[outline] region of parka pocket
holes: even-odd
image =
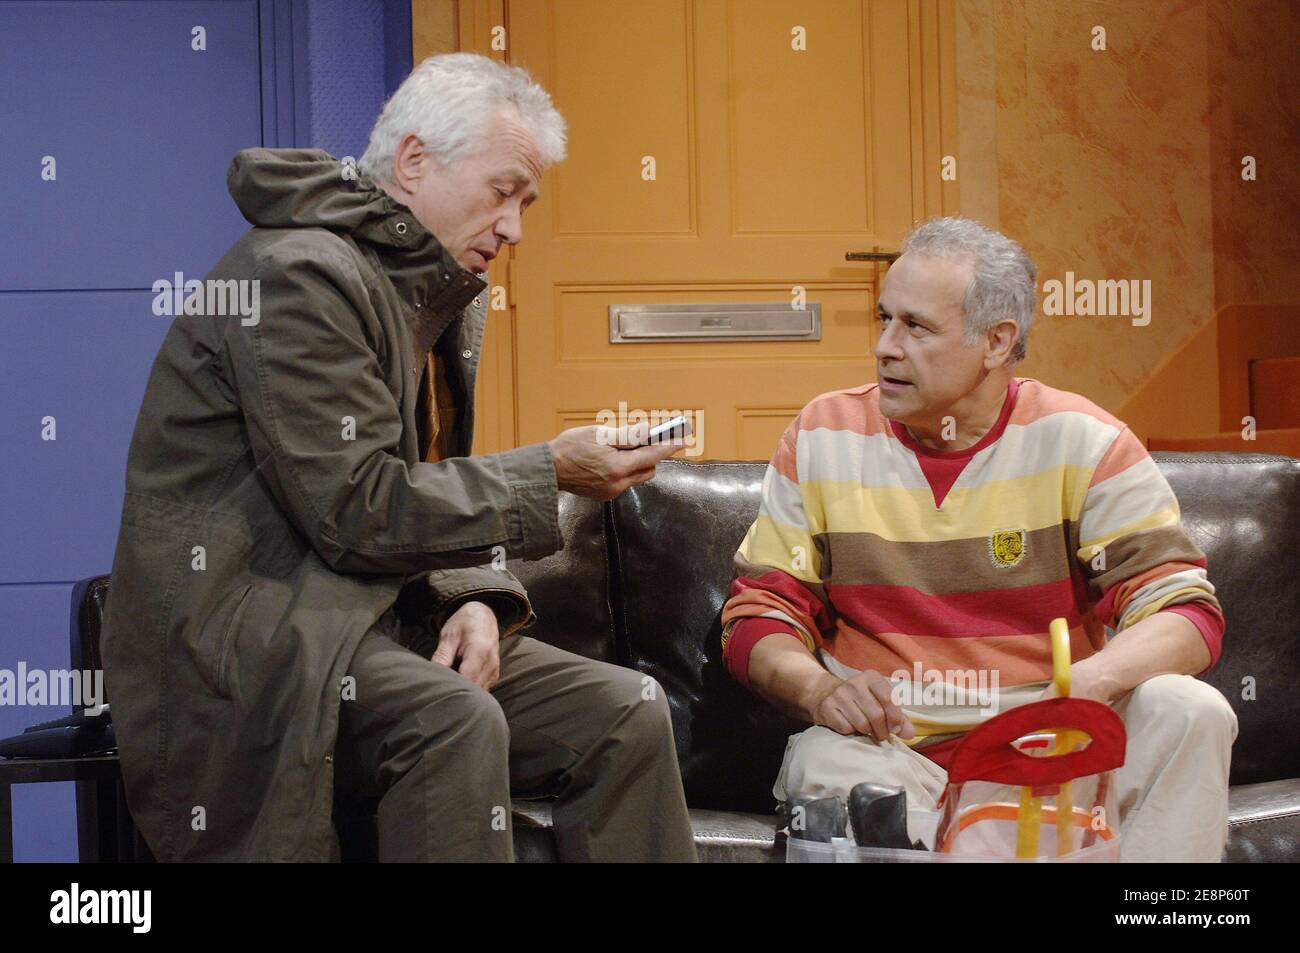
[[[210,649],[202,663],[204,679],[218,696],[225,699],[230,699],[230,668],[233,661],[231,657],[233,644],[237,636],[253,592],[253,586],[249,584],[236,590],[227,602],[228,610],[224,607],[219,619],[214,619],[214,629],[216,636],[210,643]]]

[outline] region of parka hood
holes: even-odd
[[[463,308],[487,283],[460,265],[404,204],[397,202],[370,177],[319,149],[281,149],[249,148],[235,154],[226,176],[229,192],[246,220],[253,226],[267,228],[325,228],[375,247],[387,275],[403,298],[413,307]]]

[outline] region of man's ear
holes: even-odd
[[[984,364],[987,369],[993,370],[1006,364],[1019,338],[1020,328],[1014,320],[1007,318],[998,322],[988,331],[986,343]]]
[[[415,133],[408,133],[402,139],[395,153],[394,159],[393,182],[406,193],[413,193],[417,191],[428,157],[422,140]]]

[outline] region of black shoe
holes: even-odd
[[[848,815],[843,801],[837,796],[833,796],[818,798],[798,796],[785,804],[784,814],[789,836],[795,839],[825,843],[830,843],[833,837],[846,837]]]
[[[861,782],[851,790],[848,807],[857,846],[896,849],[925,849],[920,840],[913,844],[908,835],[906,793],[902,788],[870,782]]]

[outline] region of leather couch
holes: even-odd
[[[574,652],[637,669],[659,680],[670,700],[679,759],[702,861],[780,862],[771,789],[789,735],[802,728],[738,686],[720,665],[719,617],[732,577],[732,557],[757,510],[765,462],[669,462],[662,463],[655,479],[603,505],[561,493],[560,516],[565,548],[546,559],[509,565],[529,590],[539,618],[528,634]],[[1300,861],[1300,460],[1262,454],[1210,453],[1154,453],[1154,458],[1179,498],[1188,532],[1209,557],[1209,572],[1227,617],[1223,658],[1204,678],[1224,694],[1240,718],[1231,771],[1230,836],[1226,861]],[[516,853],[522,861],[554,860],[548,800],[515,800]],[[345,856],[364,860],[367,823],[346,821]],[[102,597],[80,613],[93,628]]]
[[[667,461],[652,482],[633,488],[603,507],[566,495],[562,505],[566,549],[545,560],[510,567],[529,589],[540,619],[531,635],[576,652],[634,667],[658,679],[670,698],[679,757],[702,860],[712,861],[770,861],[783,859],[783,849],[775,843],[772,786],[789,734],[802,729],[736,684],[720,665],[719,617],[732,577],[732,557],[757,510],[765,463]],[[1212,453],[1155,453],[1154,458],[1179,499],[1186,528],[1208,557],[1210,576],[1227,617],[1225,648],[1219,663],[1203,678],[1224,693],[1240,719],[1231,772],[1230,837],[1225,859],[1232,861],[1300,861],[1300,459],[1260,454]],[[546,804],[516,802],[519,853],[531,860],[554,856],[545,836]]]

